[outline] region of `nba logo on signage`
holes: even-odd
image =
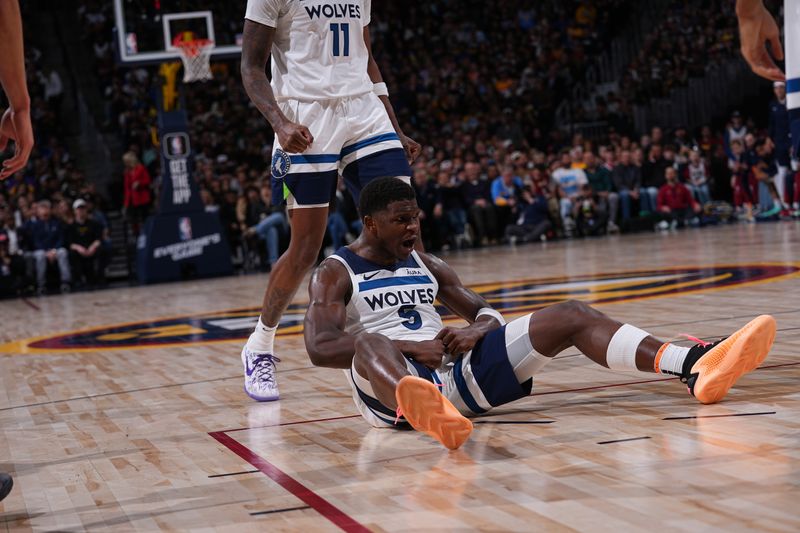
[[[187,133],[170,133],[165,135],[163,140],[165,156],[169,159],[185,158],[188,157],[189,151],[189,139]]]
[[[178,219],[179,232],[179,236],[181,241],[187,241],[192,239],[192,230],[191,219],[188,217],[182,217]]]

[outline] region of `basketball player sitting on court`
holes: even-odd
[[[404,135],[397,122],[378,66],[372,57],[370,39],[371,0],[350,0],[344,3],[321,0],[248,0],[243,35],[241,70],[244,86],[253,103],[272,126],[275,136],[271,168],[274,203],[287,203],[292,234],[288,249],[273,267],[264,299],[260,319],[241,354],[245,375],[245,392],[258,401],[277,400],[279,396],[274,371],[274,337],[281,317],[305,276],[315,263],[327,228],[328,206],[335,193],[338,175],[342,175],[355,199],[364,184],[377,177],[392,176],[410,180],[411,170],[409,164],[420,152],[419,144]],[[264,70],[272,54],[272,81],[268,80]]]
[[[365,419],[375,427],[412,427],[435,438],[451,450],[460,447],[474,428],[468,418],[530,394],[534,377],[555,355],[573,345],[595,362],[614,370],[637,370],[678,376],[701,403],[719,402],[740,376],[756,368],[765,358],[773,342],[777,325],[771,316],[761,315],[727,338],[711,344],[702,342],[690,348],[664,343],[630,324],[621,324],[578,300],[561,303],[505,323],[504,318],[476,293],[464,287],[453,269],[436,257],[413,250],[419,235],[419,210],[412,187],[399,180],[382,178],[369,183],[361,193],[359,207],[364,226],[359,238],[324,261],[314,273],[309,287],[310,303],[305,319],[305,345],[314,365],[345,369],[356,405]],[[436,300],[469,323],[466,327],[444,327],[434,304]]]

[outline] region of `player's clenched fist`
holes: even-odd
[[[449,327],[445,327],[437,334],[436,339],[441,339],[447,352],[454,355],[465,353],[472,350],[477,343],[485,334],[469,327],[463,328]]]
[[[406,135],[401,135],[401,141],[407,158],[410,164],[414,162],[421,152],[421,145]]]
[[[314,139],[308,128],[302,125],[290,122],[285,122],[282,126],[277,129],[276,133],[279,142],[284,151],[291,153],[302,153],[313,143]]]
[[[403,352],[415,361],[431,369],[435,369],[441,366],[443,359],[446,354],[445,345],[439,338],[427,341],[420,341],[411,343]]]

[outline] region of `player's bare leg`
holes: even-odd
[[[279,259],[272,270],[264,297],[259,323],[242,351],[242,357],[245,373],[245,392],[257,401],[270,401],[280,399],[275,374],[274,337],[281,317],[293,298],[306,274],[314,266],[322,244],[327,226],[328,207],[320,208],[297,208],[289,210],[289,218],[291,229],[291,239],[288,249]]]
[[[530,321],[529,335],[533,348],[540,358],[530,357],[520,364],[541,367],[546,361],[542,358],[551,358],[572,345],[597,363],[616,370],[635,370],[677,375],[688,385],[689,392],[703,403],[714,403],[722,399],[735,382],[744,374],[756,368],[766,357],[774,341],[776,326],[774,318],[767,315],[759,316],[728,337],[715,343],[700,343],[690,348],[682,347],[661,341],[633,326],[615,321],[602,313],[581,302],[572,301],[552,306],[535,313]],[[517,375],[532,375],[536,369],[527,373],[522,368],[514,368]]]
[[[375,334],[360,334],[356,340],[355,346],[356,350],[354,361],[355,370],[363,377],[367,378],[378,400],[384,405],[397,411],[415,429],[425,433],[436,439],[449,449],[456,449],[466,441],[473,429],[472,423],[458,411],[433,383],[411,375],[407,369],[404,356],[386,336]]]

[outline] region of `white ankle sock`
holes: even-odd
[[[659,373],[664,374],[681,375],[684,362],[690,349],[687,347],[682,347],[669,343],[665,343],[660,349],[655,362],[655,370]]]
[[[258,323],[254,331],[250,336],[247,342],[247,346],[251,351],[273,353],[274,347],[274,339],[277,328],[277,326],[271,327],[264,324],[260,317]]]

